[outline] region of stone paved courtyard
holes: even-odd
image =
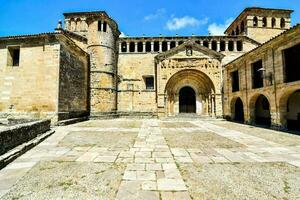
[[[165,120],[147,119],[142,120],[126,119],[88,121],[64,127],[55,127],[56,131],[53,135],[0,171],[0,199],[115,199],[122,200],[147,199],[152,200],[216,199],[300,199],[300,136],[218,120],[193,119],[174,119]]]

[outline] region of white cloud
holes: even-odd
[[[181,18],[173,17],[167,22],[166,27],[168,30],[172,31],[181,29],[185,28],[189,26],[191,27],[195,27],[200,25],[204,25],[207,24],[209,19],[207,18],[206,18],[199,20],[193,17],[189,16],[186,16]]]
[[[144,17],[144,20],[147,21],[158,19],[164,16],[166,12],[167,11],[163,8],[156,10],[156,12],[152,14],[150,14]]]
[[[123,37],[123,38],[128,36],[123,32],[122,31],[119,37]]]
[[[233,18],[230,18],[226,20],[224,24],[218,24],[214,23],[209,25],[208,28],[209,33],[212,35],[224,35],[224,32],[232,22],[233,20]]]

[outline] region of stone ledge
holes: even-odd
[[[51,130],[41,134],[35,138],[29,141],[18,146],[4,154],[0,156],[0,170],[6,166],[17,158],[25,153],[43,141],[55,132],[54,130]]]
[[[88,120],[88,117],[82,117],[80,118],[75,118],[66,120],[58,121],[56,125],[59,126],[64,126],[76,123],[81,122]]]

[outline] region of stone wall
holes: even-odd
[[[300,80],[287,83],[285,81],[285,65],[283,51],[300,43],[300,30],[298,25],[292,29],[289,30],[255,50],[246,54],[233,62],[226,65],[223,71],[224,76],[223,85],[224,97],[223,101],[224,107],[223,111],[226,118],[234,118],[234,106],[237,98],[241,98],[244,108],[245,123],[254,123],[255,119],[255,104],[259,96],[263,95],[268,99],[270,106],[271,122],[274,127],[287,127],[287,105],[289,97],[296,91],[300,89]],[[253,89],[252,82],[252,64],[258,60],[262,60],[264,70],[265,70],[264,74],[263,87],[255,89]],[[232,85],[231,72],[235,71],[239,70],[239,91],[232,92]],[[299,66],[295,66],[296,70]]]
[[[2,155],[12,149],[19,145],[29,141],[33,139],[39,135],[40,134],[44,133],[49,130],[50,130],[50,125],[51,121],[49,120],[42,120],[44,121],[40,121],[28,123],[20,125],[13,126],[10,128],[5,129],[0,131],[0,155]]]
[[[60,47],[60,56],[59,79],[59,88],[58,111],[58,121],[72,118],[86,116],[89,114],[89,60],[87,54],[81,50],[67,45],[63,42]]]

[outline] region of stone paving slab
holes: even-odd
[[[63,181],[59,183],[51,179],[58,193],[53,194],[67,199],[74,198],[69,192],[76,194],[74,188],[79,191],[77,195],[84,198],[93,199],[157,199],[161,200],[168,199],[219,199],[211,195],[201,196],[201,194],[213,194],[217,191],[225,189],[229,192],[220,199],[240,199],[238,192],[251,195],[243,195],[243,199],[265,199],[263,197],[274,198],[263,194],[267,192],[281,198],[295,199],[298,187],[294,187],[295,183],[299,179],[300,155],[300,144],[294,142],[292,146],[279,143],[251,135],[239,130],[231,130],[223,126],[219,126],[208,121],[199,120],[174,122],[152,119],[138,120],[139,121],[118,119],[104,122],[105,120],[96,121],[62,127],[55,127],[56,133],[0,171],[0,197],[4,195],[4,199],[15,197],[22,199],[43,199],[43,195],[52,194],[47,188],[50,182],[44,178],[54,173],[61,174],[62,178],[56,178]],[[74,183],[62,175],[63,170],[72,177],[79,172],[88,177],[83,185],[97,185],[98,181],[94,176],[105,174],[105,178],[112,179],[118,181],[109,191],[109,197],[101,193],[108,189],[104,187],[97,188],[93,191],[88,190],[88,194],[80,189],[77,184],[82,182],[76,178]],[[276,181],[281,183],[281,189],[274,186],[267,187],[251,182],[253,177],[247,172],[253,170],[262,176],[258,179],[263,183],[265,177],[269,182]],[[37,187],[29,188],[38,178],[42,179]],[[60,169],[56,165],[66,165],[61,172],[54,171]],[[200,183],[194,180],[201,173]],[[246,179],[251,183],[249,188],[244,183]],[[105,167],[101,170],[94,171],[91,167],[98,168]],[[253,191],[255,187],[262,188],[262,191]],[[283,183],[279,181],[278,176],[283,177]],[[38,170],[42,164],[45,169]],[[46,188],[37,190],[41,185]],[[228,189],[232,183],[237,183]],[[287,194],[283,195],[282,188]],[[55,165],[53,169],[47,167]],[[291,171],[295,177],[291,178]],[[37,177],[32,177],[34,172]],[[76,172],[70,174],[70,170]],[[189,171],[196,168],[196,171]],[[116,166],[111,168],[106,166]],[[204,182],[203,177],[207,177]]]

